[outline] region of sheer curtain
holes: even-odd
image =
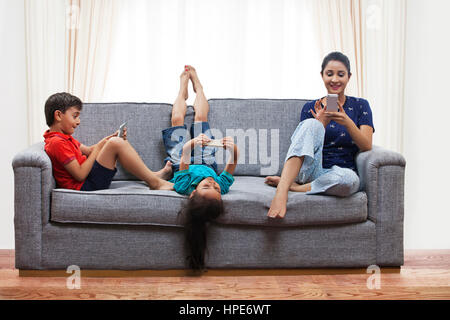
[[[57,92],[65,90],[64,83],[65,46],[64,39],[66,6],[64,1],[56,0],[25,0],[25,20],[27,83],[27,119],[28,127],[23,129],[28,131],[28,142],[31,144],[44,140],[42,136],[47,127],[45,122],[44,107],[45,102],[49,95]]]
[[[28,94],[28,116],[30,143],[42,140],[42,133],[46,126],[43,111],[45,100],[52,93],[63,90],[73,93],[87,102],[136,101],[172,103],[178,91],[179,75],[186,63],[196,67],[204,86],[207,98],[316,98],[326,94],[319,72],[322,59],[329,51],[339,50],[348,55],[351,60],[353,75],[346,93],[368,99],[372,107],[376,132],[373,143],[402,152],[405,20],[406,0],[282,0],[232,0],[228,1],[206,0],[151,1],[139,0],[26,0],[26,27]],[[188,103],[193,104],[192,90]]]
[[[105,84],[109,68],[109,63],[111,50],[111,46],[117,25],[116,18],[118,7],[115,1],[105,0],[70,0],[67,2],[67,20],[65,40],[66,46],[65,63],[65,86],[67,91],[79,97],[85,102],[98,101],[102,99],[104,92]]]
[[[368,99],[372,109],[376,133],[373,138],[374,143],[399,152],[403,152],[403,127],[405,39],[406,11],[406,0],[317,0],[314,9],[317,35],[321,57],[332,51],[342,51],[349,57],[353,74],[347,90],[348,94]]]
[[[116,25],[115,20],[117,6],[114,1],[104,0],[25,0],[25,7],[26,51],[28,99],[28,128],[30,144],[41,141],[43,133],[47,128],[45,120],[44,107],[46,99],[53,93],[64,91],[69,92],[81,98],[85,102],[102,100],[108,70],[110,53]]]
[[[313,1],[284,1],[262,0],[247,1],[237,0],[223,1],[207,0],[161,1],[128,0],[120,2],[121,12],[116,42],[113,51],[109,74],[103,101],[155,101],[172,103],[178,91],[180,74],[185,64],[190,64],[196,67],[208,98],[230,97],[235,98],[313,98],[325,93],[319,74],[321,58],[317,53],[317,41],[313,31],[312,16]],[[190,97],[187,103],[192,103],[194,98]]]

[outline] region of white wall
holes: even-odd
[[[0,56],[0,67],[1,73],[0,80],[2,147],[0,162],[0,174],[2,182],[0,186],[0,248],[14,248],[14,227],[13,223],[14,211],[14,178],[11,163],[15,154],[26,147],[28,138],[26,105],[27,101],[25,51],[24,1],[0,0],[0,41],[1,45]]]
[[[419,248],[423,249],[434,248],[450,249],[450,232],[449,186],[450,180],[449,165],[450,155],[448,138],[449,136],[450,104],[448,96],[450,92],[450,50],[448,16],[450,9],[450,0],[408,0],[407,4],[405,98],[404,133],[404,153],[407,163],[406,172],[405,203],[405,248]]]
[[[407,22],[406,61],[404,136],[404,155],[407,161],[405,195],[405,248],[450,248],[450,238],[448,230],[450,225],[450,211],[448,207],[448,191],[447,181],[450,177],[449,171],[444,171],[450,158],[450,153],[446,141],[448,122],[450,118],[450,104],[445,96],[450,90],[450,65],[448,60],[450,49],[448,38],[447,14],[450,10],[450,0],[407,0]],[[14,249],[14,230],[13,226],[14,206],[14,184],[11,163],[13,156],[28,145],[26,119],[26,79],[24,13],[23,1],[0,0],[0,68],[1,72],[0,85],[3,138],[3,153],[0,159],[0,173],[2,180],[0,187],[0,248]]]

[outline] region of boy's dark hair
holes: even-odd
[[[77,97],[65,92],[57,93],[50,96],[47,100],[45,104],[45,112],[46,122],[49,127],[54,124],[54,114],[57,109],[64,113],[71,107],[74,107],[81,111],[82,109],[82,104],[81,100]]]
[[[350,62],[347,56],[340,52],[330,52],[324,59],[321,68],[321,73],[322,75],[327,65],[330,61],[338,61],[342,62],[345,66],[347,70],[349,75],[351,75],[350,66]]]
[[[194,194],[188,201],[186,206],[179,212],[183,214],[185,221],[185,238],[188,254],[187,259],[189,267],[195,271],[203,271],[205,264],[204,259],[207,246],[206,227],[208,223],[223,214],[224,210],[223,200],[209,199]]]

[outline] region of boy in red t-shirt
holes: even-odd
[[[45,150],[51,159],[54,177],[58,187],[86,191],[108,189],[116,172],[117,159],[126,170],[149,185],[150,189],[173,190],[173,184],[164,179],[169,179],[172,171],[171,162],[167,162],[165,167],[157,172],[152,172],[144,163],[133,147],[126,141],[126,130],[123,138],[118,137],[118,132],[104,138],[92,146],[85,146],[71,136],[80,123],[80,114],[82,110],[82,103],[80,99],[68,93],[56,93],[49,97],[45,105],[45,111],[46,121],[49,128],[44,134],[45,142]]]

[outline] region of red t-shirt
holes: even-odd
[[[45,143],[45,150],[52,162],[53,174],[58,187],[69,189],[80,190],[84,182],[85,181],[78,181],[63,167],[75,159],[76,159],[80,165],[86,160],[86,156],[82,154],[80,147],[81,143],[79,142],[70,135],[66,135],[59,132],[51,132],[48,130],[44,133]]]

